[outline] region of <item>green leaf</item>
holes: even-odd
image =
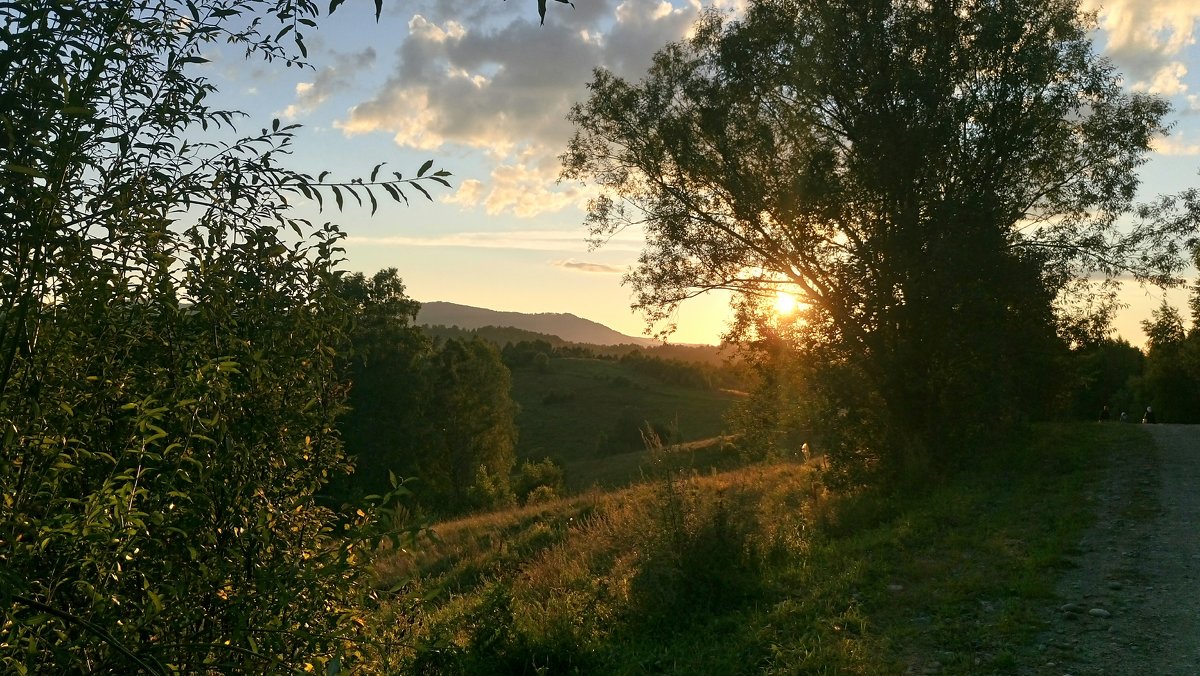
[[[422,177],[433,165],[433,160],[431,159],[425,162],[420,168],[417,175],[418,178]]]
[[[12,172],[24,174],[40,178],[46,178],[46,176],[43,172],[31,167],[10,163],[6,165],[6,170]]]

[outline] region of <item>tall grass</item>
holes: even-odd
[[[392,657],[408,671],[433,674],[542,673],[901,673],[909,669],[967,673],[1005,673],[1037,657],[1028,646],[1053,602],[1054,582],[1090,515],[1081,496],[1099,466],[1114,454],[1146,443],[1135,427],[1041,426],[1027,443],[982,462],[955,479],[917,494],[834,494],[821,488],[819,467],[811,463],[756,466],[708,476],[685,476],[667,471],[638,486],[441,524],[435,541],[410,554],[399,553],[378,563],[381,585],[400,585],[391,622],[403,624],[404,641]]]

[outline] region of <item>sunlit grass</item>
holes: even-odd
[[[1081,492],[1116,449],[1126,452],[1146,443],[1136,426],[1041,426],[1025,445],[982,462],[961,477],[917,495],[835,494],[821,488],[812,465],[782,464],[757,466],[706,476],[660,475],[636,486],[437,525],[437,540],[409,554],[398,554],[379,562],[381,585],[408,581],[397,601],[407,605],[408,645],[397,658],[421,673],[701,673],[895,673],[932,668],[948,673],[1002,673],[1037,657],[1028,647],[1054,604],[1054,581],[1090,517]]]

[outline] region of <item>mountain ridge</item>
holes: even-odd
[[[555,336],[570,342],[599,345],[612,345],[631,344],[643,346],[658,346],[661,341],[623,334],[600,323],[569,313],[529,313],[493,310],[443,301],[422,302],[415,324],[434,326],[438,325],[453,326],[468,330],[482,328],[486,326],[506,326]]]

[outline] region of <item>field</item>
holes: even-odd
[[[1053,615],[1055,579],[1070,563],[1079,534],[1093,517],[1084,498],[1089,482],[1120,452],[1141,452],[1149,443],[1136,426],[1092,425],[1039,425],[1024,442],[943,484],[912,495],[834,494],[819,486],[819,464],[781,463],[699,474],[670,470],[669,448],[652,452],[650,465],[660,471],[628,487],[436,525],[434,537],[409,552],[398,552],[377,561],[380,587],[397,590],[389,609],[380,615],[404,641],[392,656],[403,669],[432,674],[639,673],[1009,673],[1041,662],[1032,642]]]
[[[716,389],[673,384],[642,373],[628,363],[610,359],[553,358],[545,369],[514,368],[512,395],[521,407],[516,421],[519,429],[518,457],[536,459],[552,457],[566,464],[643,450],[645,446],[641,432],[648,422],[667,441],[694,441],[718,436],[725,431],[724,414],[738,396]]]

